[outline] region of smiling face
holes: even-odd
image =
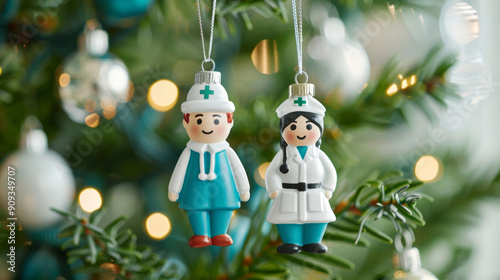
[[[313,145],[320,139],[321,135],[321,131],[319,127],[315,124],[303,116],[299,116],[293,121],[283,130],[282,135],[287,144],[293,146],[309,146]]]
[[[231,129],[233,125],[233,122],[229,123],[227,114],[220,112],[204,112],[200,113],[190,113],[188,119],[183,121],[183,125],[187,132],[190,139],[196,142],[201,143],[215,143],[223,141],[227,138]]]

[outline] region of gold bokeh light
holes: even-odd
[[[440,164],[438,160],[434,157],[430,155],[425,155],[420,158],[417,162],[415,166],[415,175],[420,181],[427,182],[435,180],[437,178],[440,171]]]
[[[406,89],[408,87],[408,83],[407,79],[403,79],[403,80],[401,84],[401,89]]]
[[[98,114],[97,113],[93,113],[89,115],[85,118],[85,121],[86,125],[92,128],[94,128],[98,126],[100,122],[100,118]]]
[[[177,101],[179,93],[177,85],[171,81],[166,79],[162,79],[157,81],[151,85],[148,91],[148,97],[147,97],[149,105],[154,109],[158,111],[163,112],[167,111],[174,107]]]
[[[416,82],[416,75],[412,75],[410,79],[410,85],[414,85]]]
[[[258,184],[261,186],[265,186],[265,175],[268,168],[270,164],[270,162],[266,162],[264,163],[263,163],[256,169],[254,174],[254,178],[257,184]]]
[[[161,213],[157,212],[148,216],[146,220],[145,227],[146,225],[146,230],[149,236],[154,239],[159,240],[166,238],[169,234],[171,230],[171,225],[170,221],[167,216]]]
[[[278,52],[277,45],[275,40],[264,39],[258,43],[252,52],[251,57],[253,64],[258,71],[264,74],[271,74],[279,72],[279,65]]]
[[[98,209],[102,206],[102,199],[101,195],[98,190],[94,189],[96,188],[89,187],[82,190],[79,195],[79,203],[82,209],[85,211],[90,213]]]
[[[116,114],[116,107],[112,105],[107,105],[103,110],[103,115],[106,119],[110,120],[114,118]]]
[[[392,84],[387,90],[387,92],[386,92],[388,96],[391,96],[395,94],[395,92],[396,94],[398,90],[398,86],[396,84]]]
[[[59,85],[64,88],[64,87],[68,86],[71,80],[71,78],[69,74],[67,73],[62,73],[59,77]]]

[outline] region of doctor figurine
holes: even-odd
[[[319,149],[323,130],[323,119],[325,112],[324,106],[314,98],[314,84],[292,84],[289,89],[290,96],[277,109],[277,114],[280,119],[281,149],[273,159],[266,173],[265,181],[266,189],[273,202],[267,217],[268,222],[275,224],[284,243],[278,246],[277,251],[282,254],[294,254],[303,251],[316,254],[322,254],[327,252],[327,247],[321,242],[328,223],[333,222],[336,218],[329,203],[336,186],[337,177],[335,168],[325,153]]]
[[[187,244],[191,247],[222,246],[230,246],[233,242],[227,231],[233,210],[240,208],[240,202],[250,200],[249,182],[242,164],[234,151],[225,140],[233,125],[234,104],[228,100],[227,92],[221,84],[221,77],[220,72],[212,71],[199,71],[195,77],[195,83],[188,93],[187,99],[181,106],[181,110],[184,114],[183,126],[186,130],[190,140],[180,157],[173,172],[168,189],[169,200],[179,202],[179,207],[186,210],[194,233]]]

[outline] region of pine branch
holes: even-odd
[[[136,245],[137,237],[131,230],[120,230],[128,217],[120,217],[102,226],[99,225],[106,212],[103,208],[93,212],[88,219],[83,217],[81,211],[74,213],[53,209],[52,210],[60,214],[71,222],[60,230],[59,238],[66,239],[62,246],[62,250],[66,250],[69,264],[81,260],[83,265],[74,269],[74,273],[99,273],[104,272],[111,273],[119,279],[172,279],[174,272],[166,270],[166,260],[160,257],[148,247],[140,247]]]
[[[458,97],[454,91],[454,85],[445,83],[444,76],[454,63],[454,58],[450,56],[437,60],[443,51],[440,46],[435,46],[428,54],[422,63],[414,66],[410,71],[406,72],[398,68],[397,59],[395,58],[388,62],[382,71],[377,81],[369,82],[367,87],[362,91],[356,101],[351,105],[342,107],[333,116],[338,126],[344,128],[355,127],[361,125],[371,125],[381,127],[385,127],[397,124],[393,120],[393,114],[399,114],[401,119],[408,123],[412,108],[419,109],[433,122],[437,119],[436,115],[430,110],[427,102],[433,100],[441,106],[446,107],[446,98],[454,98]]]
[[[289,21],[285,6],[287,1],[281,0],[240,0],[236,1],[230,0],[222,0],[217,1],[215,26],[215,31],[221,39],[228,39],[228,33],[233,34],[237,32],[238,21],[241,20],[245,25],[247,29],[252,30],[254,18],[250,15],[254,14],[258,17],[264,17],[268,18],[275,17],[285,22]],[[159,1],[155,3],[162,12],[164,18],[176,24],[190,18],[194,18],[196,14],[194,1],[181,1],[174,3],[166,3],[169,1]],[[204,19],[210,18],[211,12],[211,1],[200,1],[202,17]]]

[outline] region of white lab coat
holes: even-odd
[[[332,192],[335,190],[337,179],[336,170],[326,154],[315,146],[309,146],[303,160],[297,148],[289,145],[286,149],[287,155],[287,163],[290,170],[285,174],[281,173],[279,169],[282,164],[283,157],[282,150],[279,151],[272,161],[266,173],[265,183],[266,189],[269,194],[275,191],[279,191],[278,196],[274,200],[267,217],[267,221],[274,224],[281,224],[326,223],[334,221],[336,218],[328,201],[324,194],[325,190]],[[300,192],[295,189],[284,189],[281,183],[290,183],[294,184],[299,182],[312,183],[321,183],[321,187]]]

